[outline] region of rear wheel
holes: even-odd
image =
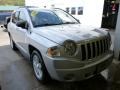
[[[31,59],[33,63],[33,68],[36,78],[40,81],[44,83],[49,79],[48,76],[49,76],[44,64],[42,59],[38,51],[34,50],[31,55]]]
[[[17,50],[17,48],[14,41],[13,40],[11,36],[10,37],[10,45],[13,50]]]

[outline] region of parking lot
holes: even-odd
[[[26,60],[19,52],[20,51],[13,51],[10,46],[9,43],[9,38],[7,32],[4,32],[2,28],[0,28],[0,84],[2,88],[2,90],[120,90],[120,71],[120,67],[119,62],[114,60],[112,64],[108,69],[103,72],[102,71],[102,75],[98,75],[94,77],[87,80],[82,81],[78,82],[70,82],[72,83],[63,82],[53,81],[55,80],[50,81],[46,84],[42,84],[36,80],[35,76],[34,76],[32,67],[31,63]]]

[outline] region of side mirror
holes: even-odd
[[[16,24],[17,26],[23,28],[24,29],[28,29],[28,25],[27,21],[18,21]]]

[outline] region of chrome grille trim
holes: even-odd
[[[93,58],[93,54],[92,43],[90,41],[91,53],[91,58]]]
[[[86,57],[87,60],[88,58],[88,53],[87,42],[85,45]]]
[[[80,51],[80,58],[82,61],[86,60],[90,60],[99,56],[105,53],[109,50],[110,45],[109,41],[110,42],[108,37],[104,37],[102,38],[101,38],[93,40],[89,40],[85,41],[80,44],[79,43]]]
[[[97,40],[95,43],[95,49],[96,53],[95,51],[95,58],[97,55],[97,50],[98,52],[97,44]]]
[[[81,45],[79,46],[80,54],[80,60],[82,60],[82,54],[81,49]]]
[[[99,54],[101,54],[101,47],[102,49],[100,42],[99,43],[99,48],[100,46],[99,50]]]
[[[100,53],[100,46],[99,41],[96,41],[97,47],[98,48],[97,51],[97,55],[101,54]]]
[[[106,49],[105,50],[105,45],[104,41],[106,40],[102,40],[103,44],[103,50],[104,54]]]

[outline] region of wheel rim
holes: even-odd
[[[40,62],[39,61],[39,57],[36,55],[34,55],[33,58],[33,66],[36,77],[40,80],[42,79],[43,74],[42,70],[42,66]]]
[[[10,44],[13,49],[13,42],[10,36]]]

